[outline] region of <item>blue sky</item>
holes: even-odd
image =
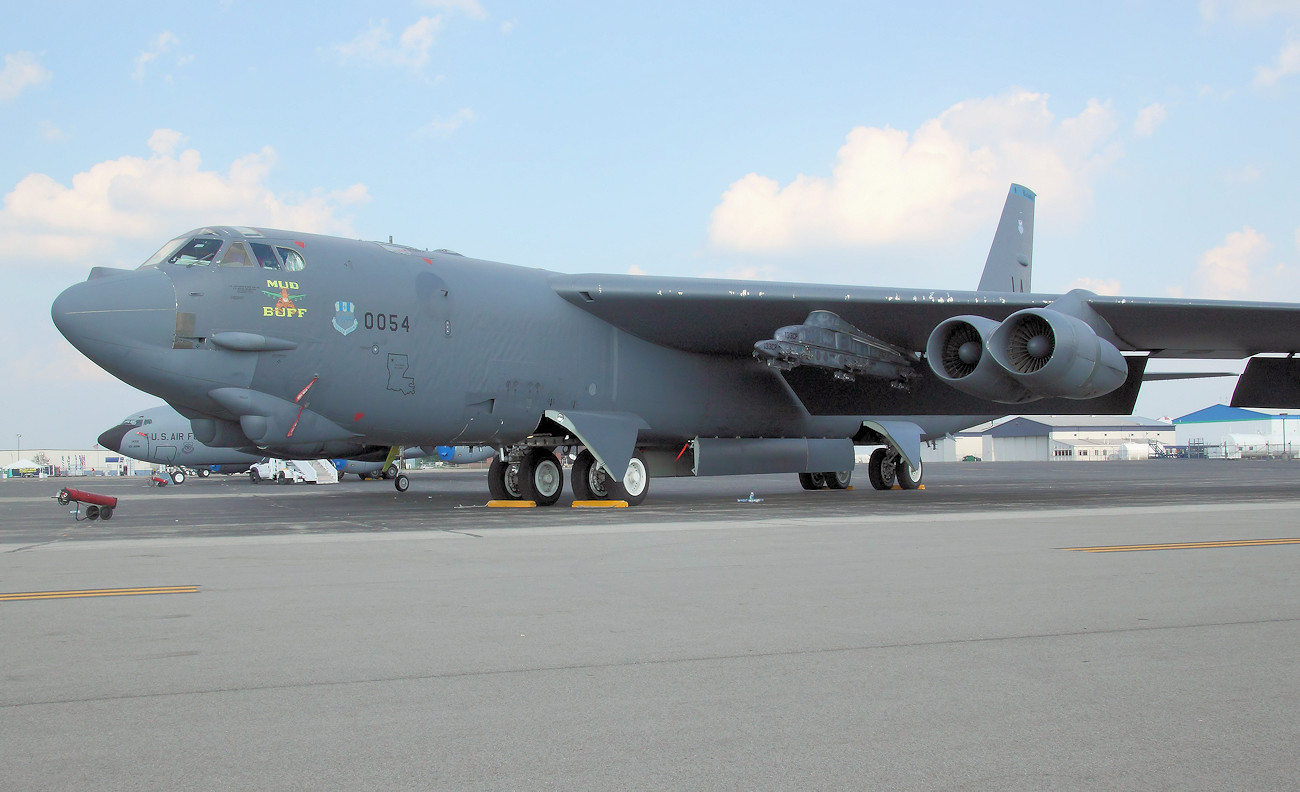
[[[60,338],[47,317],[53,296],[97,265],[134,267],[170,237],[206,223],[239,223],[396,241],[559,271],[631,272],[973,289],[1010,181],[1037,191],[1035,291],[1058,292],[1076,286],[1118,294],[1300,301],[1300,0],[1050,3],[869,3],[743,2],[623,4],[476,0],[257,4],[229,1],[185,4],[52,2],[8,8],[0,39],[0,271],[8,298],[0,366],[10,373],[0,424],[0,446],[80,447],[127,413],[158,402],[100,373]],[[1229,397],[1232,381],[1148,385],[1138,414],[1177,416]]]

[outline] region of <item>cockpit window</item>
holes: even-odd
[[[177,251],[163,259],[168,263],[189,266],[201,265],[205,266],[211,264],[222,243],[220,239],[212,238],[197,237],[191,239]]]
[[[282,247],[276,248],[284,262],[284,269],[288,271],[302,271],[305,267],[305,261],[301,255],[294,249]]]
[[[249,257],[245,244],[241,242],[234,242],[228,246],[218,265],[224,267],[249,267],[254,265]]]
[[[140,266],[141,269],[155,267],[170,256],[188,240],[188,237],[179,237],[170,241],[163,246]]]
[[[280,269],[280,264],[271,246],[262,243],[250,242],[255,257],[260,264],[262,268],[267,269],[276,270]]]

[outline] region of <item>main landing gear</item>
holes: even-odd
[[[531,500],[539,506],[552,506],[558,502],[563,492],[564,478],[562,465],[552,449],[541,447],[527,447],[510,451],[505,459],[499,454],[493,459],[488,472],[489,491],[494,500]],[[589,450],[583,448],[573,463],[571,475],[574,500],[624,500],[631,506],[639,505],[646,497],[649,487],[649,475],[644,459],[638,454],[633,457],[622,482],[615,481]]]
[[[633,455],[622,483],[614,480],[589,450],[584,449],[575,460],[571,474],[575,500],[624,500],[631,506],[641,505],[649,491],[649,476],[644,459],[640,454]]]
[[[840,490],[848,488],[851,482],[852,470],[818,473],[802,473],[798,474],[800,484],[806,490],[819,490],[825,488]]]
[[[918,489],[922,481],[923,469],[919,462],[916,468],[910,467],[897,451],[891,448],[877,448],[872,454],[868,463],[868,477],[873,487],[878,490],[892,489],[896,483],[899,488],[906,490]]]

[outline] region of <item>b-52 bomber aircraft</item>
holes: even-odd
[[[257,228],[211,226],[178,236],[133,271],[98,267],[53,302],[52,317],[65,337],[94,362],[131,385],[163,398],[189,420],[196,439],[213,447],[277,447],[308,458],[354,456],[397,446],[486,445],[498,449],[487,480],[492,497],[555,504],[565,485],[557,451],[576,452],[570,479],[574,499],[644,500],[652,477],[790,472],[808,489],[848,486],[858,445],[878,445],[866,470],[873,487],[913,489],[922,483],[921,444],[1002,414],[1130,414],[1151,357],[1239,358],[1300,348],[1300,305],[1114,297],[1077,290],[1058,296],[1030,293],[1035,193],[1012,185],[978,287],[974,292],[599,274],[565,274],[467,258],[458,253]],[[1256,358],[1238,383],[1238,393],[1300,395],[1294,360]]]

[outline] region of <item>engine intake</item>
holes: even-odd
[[[1128,377],[1128,367],[1120,351],[1081,319],[1050,308],[1030,308],[1014,313],[998,327],[989,340],[988,354],[1026,388],[1039,396],[1086,399],[1105,395],[1120,387]]]
[[[927,340],[926,355],[929,366],[937,377],[957,389],[974,396],[1002,403],[1014,404],[1033,400],[1040,397],[1022,384],[989,354],[990,339],[999,328],[999,322],[982,317],[966,315],[950,318],[937,326]]]

